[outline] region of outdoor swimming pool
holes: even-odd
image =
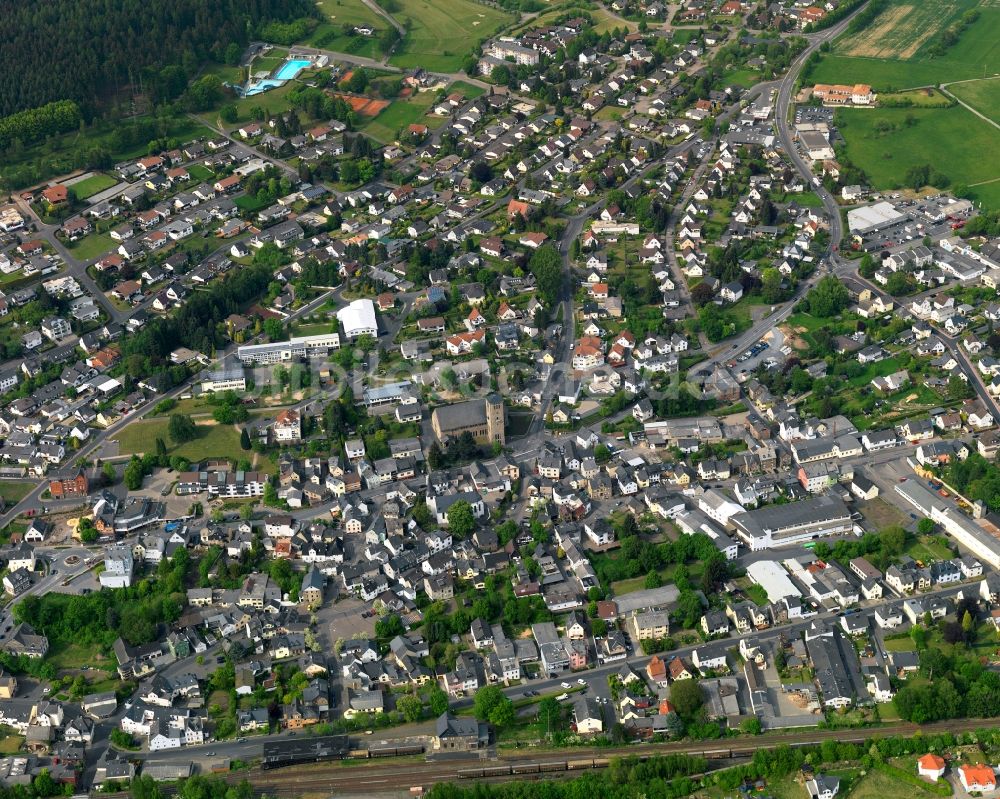
[[[311,65],[311,61],[307,60],[287,60],[272,77],[276,80],[290,80],[296,77],[302,70]]]
[[[278,87],[284,84],[284,81],[280,81],[268,79],[259,82],[250,86],[243,92],[243,96],[248,97],[263,93],[270,89]]]

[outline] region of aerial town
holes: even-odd
[[[485,796],[851,799],[1000,796],[1000,194],[994,194],[1000,95],[981,79],[1000,65],[977,48],[999,30],[1000,9],[965,0],[938,14],[894,0],[753,3],[717,0],[483,4],[469,0],[270,0],[270,10],[216,46],[141,63],[96,106],[73,94],[49,103],[41,83],[12,88],[0,121],[0,799],[107,793],[130,797]],[[972,161],[925,159],[923,147],[949,147]],[[937,142],[959,111],[964,128]]]

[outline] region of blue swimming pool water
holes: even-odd
[[[277,80],[289,80],[295,78],[300,72],[312,63],[308,60],[288,60],[282,65],[273,77]]]

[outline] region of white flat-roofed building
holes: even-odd
[[[757,561],[747,566],[747,576],[755,583],[761,586],[765,591],[770,602],[778,602],[787,597],[800,598],[803,594],[794,584],[783,567],[777,561]]]
[[[340,309],[337,313],[337,317],[344,329],[346,339],[354,339],[364,335],[378,336],[378,328],[374,304],[370,299],[363,298],[352,301],[347,307]]]
[[[286,362],[315,355],[321,355],[332,349],[340,349],[340,333],[327,333],[309,336],[293,337],[287,341],[253,345],[241,345],[238,349],[238,358],[246,364],[254,363],[265,364]]]
[[[871,205],[853,209],[848,212],[848,224],[852,235],[863,236],[879,231],[890,229],[906,221],[908,217],[899,211],[890,203],[883,201]]]

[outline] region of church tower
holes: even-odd
[[[490,393],[485,400],[485,410],[488,436],[490,442],[500,442],[501,446],[505,444],[505,409],[502,397],[496,393]]]

